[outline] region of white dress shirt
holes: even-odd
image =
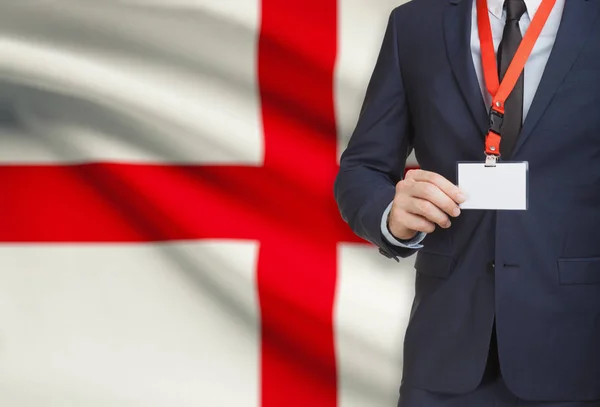
[[[556,38],[563,12],[566,0],[557,0],[555,5],[540,36],[535,45],[524,69],[524,85],[523,118],[527,116],[529,110],[540,82]],[[488,92],[485,84],[481,59],[481,51],[478,28],[476,0],[473,1],[470,45],[474,66],[486,106],[491,106],[492,97]],[[502,38],[506,19],[506,11],[504,7],[504,0],[487,0],[488,7],[495,51],[497,51]],[[381,225],[382,232],[388,241],[394,246],[416,249],[422,248],[421,243],[425,237],[425,233],[420,233],[409,241],[402,242],[394,238],[387,228],[387,220],[392,204],[390,203],[383,215]],[[522,16],[519,23],[523,37],[543,0],[524,0],[528,11]]]

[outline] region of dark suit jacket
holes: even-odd
[[[567,0],[556,42],[512,157],[517,161],[529,161],[529,209],[525,211],[464,211],[448,230],[439,229],[427,236],[416,258],[416,294],[405,339],[404,384],[432,391],[461,393],[476,389],[482,377],[495,316],[501,369],[506,384],[519,398],[535,400],[577,400],[600,399],[600,0]],[[354,134],[342,158],[334,192],[342,215],[358,235],[378,246],[383,254],[391,258],[406,257],[415,252],[388,245],[380,231],[381,214],[394,197],[395,184],[402,178],[407,155],[414,149],[420,166],[456,182],[456,161],[483,161],[484,141],[488,120],[472,61],[469,45],[472,0],[415,0],[393,10]],[[487,265],[495,261],[495,270]]]

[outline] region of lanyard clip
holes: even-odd
[[[486,148],[485,152],[487,157],[486,160],[486,166],[493,167],[496,165],[497,158],[500,154],[501,130],[504,118],[504,114],[492,107],[490,111],[489,120],[489,128],[486,140]]]
[[[498,156],[489,154],[486,155],[485,167],[496,167]]]
[[[492,108],[490,111],[489,120],[489,131],[493,132],[499,135],[501,134],[501,128],[503,124],[504,116],[504,114]]]

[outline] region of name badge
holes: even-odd
[[[458,186],[466,194],[466,201],[460,205],[461,209],[496,210],[527,210],[528,206],[528,162],[507,162],[505,163],[497,163],[493,166],[487,166],[483,163],[458,163]]]

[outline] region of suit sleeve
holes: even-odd
[[[417,250],[392,245],[385,238],[381,230],[381,222],[384,212],[395,196],[395,184],[403,178],[407,158],[412,149],[410,118],[400,68],[398,51],[396,9],[391,14],[377,61],[368,86],[358,121],[347,148],[342,155],[339,172],[335,182],[334,191],[339,210],[343,218],[357,235],[379,247],[379,252],[389,258],[408,257]]]

